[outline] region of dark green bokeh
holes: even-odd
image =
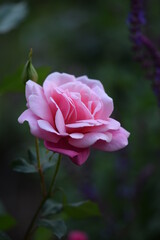
[[[159,206],[160,198],[160,176],[159,171],[160,137],[159,111],[156,100],[151,88],[150,83],[145,77],[144,72],[138,64],[134,62],[129,39],[127,20],[130,5],[128,0],[119,1],[115,0],[77,1],[47,1],[27,1],[25,5],[27,9],[24,19],[7,32],[0,34],[1,56],[0,60],[1,72],[0,85],[4,78],[15,73],[19,67],[25,64],[30,48],[33,48],[33,63],[35,67],[49,66],[52,71],[66,72],[78,76],[86,74],[89,78],[99,79],[104,85],[106,92],[113,98],[115,107],[113,115],[131,134],[128,147],[121,151],[113,153],[103,153],[99,151],[93,151],[87,163],[80,167],[74,166],[68,159],[64,158],[59,176],[59,185],[63,187],[70,202],[89,198],[95,199],[99,204],[104,216],[101,220],[94,218],[67,222],[69,230],[77,229],[85,231],[89,234],[90,239],[115,240],[119,239],[144,240],[160,240],[160,210]],[[38,183],[38,178],[33,175],[25,175],[11,172],[10,163],[16,156],[23,156],[27,153],[27,149],[34,144],[34,139],[30,134],[27,124],[20,126],[17,121],[18,117],[25,108],[25,100],[24,93],[13,92],[0,96],[0,136],[1,143],[0,176],[0,198],[8,211],[17,221],[17,226],[9,232],[14,239],[21,240],[40,198],[40,187]],[[150,37],[158,44],[160,27],[159,18],[160,11],[158,7],[159,1],[148,1],[147,15],[149,22],[146,27]],[[16,82],[21,82],[21,76],[18,76]],[[1,1],[2,4],[7,2]]]

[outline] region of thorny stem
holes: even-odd
[[[40,177],[41,186],[43,197],[47,196],[46,195],[46,188],[45,183],[44,176],[41,165],[40,161],[40,157],[39,148],[38,138],[35,138],[36,153],[38,166],[38,170]]]
[[[59,169],[60,163],[62,157],[60,153],[59,156],[56,167],[53,177],[51,181],[51,182],[48,192],[43,198],[37,210],[34,215],[30,224],[25,235],[24,240],[29,240],[32,232],[33,230],[34,224],[37,218],[38,217],[41,210],[43,206],[47,199],[51,196],[52,192],[55,182],[57,174]]]

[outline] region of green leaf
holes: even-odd
[[[38,223],[39,226],[42,226],[47,228],[51,230],[53,234],[59,238],[60,240],[66,233],[67,229],[65,224],[64,221],[60,220],[53,220],[41,219]]]
[[[33,165],[28,162],[24,159],[22,158],[20,158],[12,162],[12,168],[14,171],[26,173],[36,173],[38,172],[38,168],[37,170],[36,166]]]
[[[11,240],[11,238],[5,233],[0,231],[0,240]]]
[[[62,211],[63,207],[64,206],[60,203],[57,203],[52,200],[53,199],[48,199],[45,203],[42,209],[41,213],[42,217],[48,217],[58,213]]]
[[[34,235],[34,238],[32,239],[37,240],[51,240],[52,234],[51,230],[47,229],[43,227],[39,227],[36,231]]]
[[[64,189],[60,187],[57,187],[56,186],[55,191],[59,191],[62,195],[62,198],[63,206],[67,204],[68,200],[67,202],[67,197],[64,190],[62,190]]]
[[[41,155],[41,166],[44,172],[55,165],[56,164],[58,159],[58,155],[57,153],[49,152],[48,153],[45,149],[46,154],[45,152],[45,155]]]
[[[0,215],[0,230],[6,230],[12,227],[16,224],[16,222],[14,218],[8,214],[4,214],[6,215]]]
[[[36,150],[32,151],[34,150],[29,149],[28,152],[28,162],[31,164],[36,165],[37,163]]]
[[[8,92],[23,92],[24,90],[24,86],[25,86],[21,78],[22,77],[23,69],[25,67],[21,66],[16,72],[10,75],[5,77],[2,82],[1,85],[0,90],[0,94],[4,94]],[[49,73],[50,71],[50,67],[40,67],[36,68],[39,77],[39,81],[38,84],[42,84],[45,79]]]
[[[59,154],[55,153],[52,152],[43,147],[40,147],[39,149],[40,155],[40,159],[41,167],[44,173],[47,169],[48,169],[54,166],[57,162]],[[33,150],[36,148],[33,148],[32,153],[34,159],[35,156],[36,161],[35,161],[37,165],[36,153],[35,155],[36,150]]]
[[[28,150],[28,159],[20,158],[17,159],[12,162],[12,168],[14,171],[26,173],[37,173],[38,171],[37,161],[36,150],[37,149],[33,148]],[[56,164],[58,158],[58,154],[53,152],[49,151],[43,147],[42,147],[39,149],[40,153],[40,159],[41,167],[44,173],[47,169],[48,169],[52,167]]]
[[[68,204],[64,206],[64,212],[70,217],[78,219],[87,218],[85,217],[101,216],[99,209],[97,204],[88,200],[89,201],[85,201],[76,203]]]
[[[17,27],[22,21],[26,16],[28,11],[27,3],[25,2],[21,2],[19,3],[12,3],[4,4],[0,6],[0,33],[4,33],[3,34],[10,31],[11,30]]]

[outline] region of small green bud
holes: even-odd
[[[32,48],[30,51],[28,60],[24,67],[24,69],[22,75],[22,79],[25,84],[28,80],[31,80],[35,82],[39,81],[38,80],[38,75],[32,63]]]

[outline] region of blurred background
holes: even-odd
[[[115,0],[56,1],[6,1],[0,0],[0,7],[0,133],[0,200],[6,210],[16,221],[15,227],[10,229],[9,233],[14,239],[21,240],[40,199],[40,188],[38,178],[33,174],[25,175],[11,171],[11,163],[16,157],[25,156],[28,148],[34,145],[34,139],[30,134],[28,124],[19,125],[17,119],[25,107],[25,98],[23,90],[19,91],[19,86],[24,86],[21,79],[21,68],[27,60],[29,50],[33,47],[33,63],[36,68],[45,67],[42,75],[45,79],[47,74],[54,71],[70,73],[76,76],[86,75],[90,78],[100,80],[104,85],[106,92],[114,99],[114,112],[112,116],[121,122],[123,127],[131,133],[128,146],[123,150],[111,153],[102,152],[93,150],[89,160],[81,167],[77,167],[67,158],[63,159],[57,182],[64,190],[70,202],[78,200],[90,199],[97,202],[102,212],[102,218],[90,218],[75,221],[71,219],[67,221],[68,231],[78,229],[86,232],[91,240],[115,240],[119,239],[138,240],[160,240],[160,234],[160,123],[160,117],[157,101],[151,88],[151,83],[146,79],[144,71],[139,64],[134,61],[129,35],[127,20],[130,9],[130,0],[119,1]],[[148,34],[155,43],[160,46],[160,23],[159,19],[160,11],[158,0],[147,0],[147,16],[148,22],[146,26]],[[38,239],[42,239],[42,234]]]

